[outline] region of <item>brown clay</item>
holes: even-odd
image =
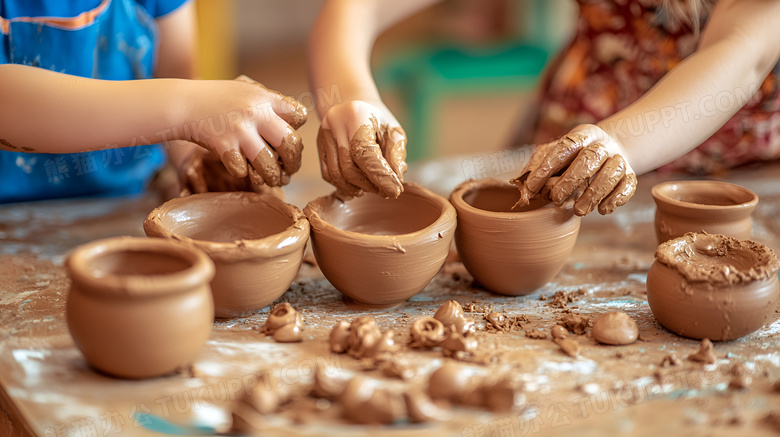
[[[304,210],[312,225],[312,247],[319,266],[325,276],[336,289],[354,300],[365,304],[383,306],[397,305],[421,291],[439,270],[448,254],[456,224],[455,211],[447,200],[416,184],[407,183],[402,194],[396,199],[386,199],[374,194],[367,193],[359,197],[342,200],[335,193],[311,201]]]
[[[570,331],[576,335],[580,335],[584,334],[589,324],[590,318],[582,315],[570,313],[563,316],[560,321],[563,326]]]
[[[706,364],[713,364],[717,361],[714,352],[714,348],[712,343],[708,338],[704,338],[700,345],[700,349],[696,352],[688,356],[688,359],[692,361],[705,363]]]
[[[273,337],[278,342],[299,342],[303,340],[301,334],[303,327],[303,320],[302,315],[298,312],[288,303],[285,302],[272,309],[265,324],[261,330],[265,334]]]
[[[442,344],[442,352],[444,356],[451,357],[455,357],[461,354],[474,354],[477,350],[478,346],[478,342],[474,336],[464,336],[456,331],[451,331]]]
[[[445,400],[451,403],[459,403],[464,395],[477,383],[472,370],[466,367],[448,363],[446,363],[431,374],[428,380],[428,395],[435,400]]]
[[[659,244],[690,232],[705,232],[730,236],[739,239],[750,239],[751,231],[750,216],[758,204],[758,196],[750,190],[738,185],[717,181],[674,181],[657,184],[652,189],[652,195],[657,206],[655,218],[655,228]]]
[[[410,330],[411,338],[411,342],[410,346],[416,348],[431,348],[439,345],[446,339],[446,333],[444,325],[437,319],[430,317],[424,317],[414,321],[411,326]]]
[[[568,330],[564,327],[561,325],[555,324],[551,329],[551,334],[554,340],[555,339],[559,339],[566,338],[569,334]]]
[[[620,311],[612,311],[598,316],[594,319],[591,331],[593,338],[600,343],[611,345],[625,345],[633,343],[638,339],[638,328],[636,322],[624,312]]]
[[[169,238],[185,242],[205,251],[216,264],[216,274],[211,284],[214,297],[216,317],[225,318],[247,315],[269,305],[286,291],[298,273],[309,234],[309,223],[295,206],[285,203],[273,195],[244,192],[227,193],[204,193],[170,200],[150,213],[143,224],[147,236]]]
[[[655,318],[666,328],[680,335],[698,339],[707,338],[720,341],[739,338],[760,329],[771,317],[780,297],[780,287],[777,276],[779,264],[776,256],[772,250],[761,244],[718,235],[688,233],[684,236],[661,244],[655,254],[656,260],[649,270],[647,281],[647,299]]]
[[[661,367],[669,367],[676,366],[681,364],[681,360],[674,354],[670,353],[663,358],[660,364]]]
[[[121,237],[95,241],[77,248],[65,262],[72,281],[66,312],[68,327],[75,343],[89,363],[97,369],[112,375],[128,378],[146,378],[170,373],[191,363],[209,337],[213,316],[213,306],[210,294],[209,283],[214,274],[214,265],[205,254],[190,246],[170,240]]]
[[[561,207],[541,198],[532,201],[528,206],[512,211],[512,206],[518,201],[520,194],[512,184],[495,179],[468,181],[458,186],[449,197],[458,214],[458,226],[456,230],[456,243],[461,259],[468,270],[483,287],[495,292],[511,295],[521,295],[530,293],[548,282],[559,272],[572,250],[579,230],[580,218],[574,215],[571,207]]]
[[[466,318],[462,306],[457,301],[449,300],[443,304],[434,314],[434,318],[442,322],[445,327],[454,327],[456,332],[464,335],[474,332],[474,320],[471,318]]]
[[[576,340],[564,337],[552,340],[561,348],[563,352],[571,357],[575,358],[579,355],[581,348],[579,344]]]
[[[403,399],[401,395],[384,388],[379,388],[357,375],[349,381],[339,397],[339,401],[342,406],[345,417],[352,422],[362,424],[390,424],[402,417],[405,408]]]
[[[339,353],[345,353],[348,348],[348,341],[350,333],[350,323],[344,321],[340,321],[331,330],[329,338],[330,348],[332,352]]]
[[[413,423],[422,423],[434,421],[447,421],[451,419],[452,415],[449,410],[441,408],[430,400],[424,393],[417,391],[403,392],[407,413],[409,421]]]

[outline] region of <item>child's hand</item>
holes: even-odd
[[[616,208],[625,204],[633,195],[636,189],[637,181],[635,172],[624,158],[625,153],[619,143],[595,125],[580,125],[558,140],[538,146],[529,162],[518,177],[510,181],[519,187],[522,195],[516,206],[526,206],[547,185],[550,190],[549,195],[554,204],[561,205],[579,189],[585,187],[582,194],[574,204],[574,214],[585,216],[598,206],[599,212],[603,215],[613,212]]]
[[[403,191],[403,173],[407,170],[406,157],[406,134],[396,119],[384,105],[378,102],[373,104],[363,101],[348,101],[330,108],[323,119],[318,135],[317,144],[323,178],[345,194],[355,196],[360,194],[361,190],[378,194],[391,198],[397,198]]]
[[[259,191],[264,184],[263,180],[253,181],[248,177],[236,177],[229,173],[217,155],[200,147],[194,147],[182,162],[177,169],[180,183],[180,196],[209,192],[246,191]]]
[[[250,178],[250,183],[255,185],[264,183],[270,186],[280,186],[288,183],[291,175],[300,169],[303,146],[300,135],[295,131],[307,120],[307,109],[296,100],[269,89],[245,76],[241,76],[233,81],[193,81],[195,88],[186,90],[190,101],[190,109],[185,121],[183,139],[193,142],[219,156],[223,165],[232,176],[243,179]],[[212,166],[198,164],[205,163],[204,154],[191,156],[190,167],[215,171]],[[204,188],[203,181],[194,176],[189,178],[188,184],[197,191]],[[216,175],[212,180],[218,180],[222,176]]]

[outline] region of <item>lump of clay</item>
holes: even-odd
[[[584,334],[588,326],[589,321],[589,317],[576,314],[567,314],[560,319],[562,325],[570,331],[577,335],[581,335]]]
[[[232,421],[231,432],[243,434],[250,434],[263,427],[265,421],[263,416],[276,412],[281,404],[287,401],[290,397],[290,393],[286,384],[282,384],[274,377],[268,376],[269,379],[253,387],[248,393],[245,391],[235,400],[231,413]]]
[[[451,357],[456,357],[461,354],[474,354],[478,347],[478,341],[472,336],[465,336],[452,330],[442,344],[442,351],[444,356]]]
[[[369,353],[382,338],[382,334],[374,319],[370,317],[358,317],[350,324],[350,333],[348,339],[348,345],[347,352],[352,356],[356,358],[361,358],[369,355]]]
[[[445,339],[445,331],[444,326],[441,321],[431,317],[424,317],[414,321],[411,327],[410,332],[412,340],[410,346],[417,348],[431,348],[440,345]]]
[[[344,321],[340,321],[331,330],[329,339],[331,351],[337,353],[343,353],[347,352],[348,346],[348,341],[350,333],[350,324]]]
[[[593,338],[600,343],[611,345],[625,345],[633,343],[638,339],[638,328],[636,323],[632,318],[622,311],[613,311],[598,316],[594,319],[591,331]]]
[[[461,334],[473,333],[474,329],[474,320],[465,316],[462,306],[457,301],[449,300],[439,307],[433,317],[441,322],[446,327],[454,326],[456,331]]]
[[[464,396],[475,382],[473,372],[467,367],[446,363],[431,374],[428,380],[428,395],[435,400],[445,400],[451,403],[460,403]]]
[[[334,371],[334,370],[324,366],[317,366],[314,376],[312,390],[311,394],[316,397],[330,400],[334,400],[339,397],[344,390],[346,383],[346,381],[332,377],[331,375]]]
[[[417,391],[410,391],[403,394],[406,405],[407,415],[410,422],[415,423],[422,423],[434,421],[447,421],[451,419],[452,415],[449,410],[441,408],[433,402],[424,393]]]
[[[431,399],[446,401],[453,404],[458,404],[488,409],[495,412],[505,412],[511,410],[520,403],[518,392],[510,380],[503,378],[484,379],[475,377],[470,369],[452,364],[446,364],[433,372],[429,378],[428,393]]]
[[[276,342],[298,342],[302,341],[301,333],[303,326],[303,319],[300,313],[295,310],[289,303],[285,302],[273,308],[265,324],[261,330],[264,334],[272,336]]]
[[[369,382],[362,377],[356,376],[349,381],[339,397],[339,402],[342,406],[344,415],[350,421],[360,424],[390,424],[404,416],[404,401],[401,395],[386,389],[379,388]]]
[[[581,348],[579,344],[576,340],[568,338],[561,338],[553,340],[560,348],[563,352],[573,358],[575,358],[579,355]]]
[[[688,359],[692,361],[701,362],[707,364],[714,364],[716,361],[716,359],[713,346],[710,340],[705,338],[701,341],[700,349],[695,353],[688,356]]]
[[[568,330],[564,327],[560,325],[556,324],[551,329],[551,334],[554,340],[555,339],[559,339],[566,338],[569,334]]]

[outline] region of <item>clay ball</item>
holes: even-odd
[[[635,342],[638,337],[638,328],[636,323],[632,318],[622,311],[614,311],[597,316],[594,321],[591,332],[594,339],[600,343],[611,345],[627,345]]]
[[[428,395],[435,400],[442,399],[454,403],[458,403],[463,395],[470,389],[473,375],[470,369],[465,367],[447,363],[432,373],[429,378],[428,385]]]

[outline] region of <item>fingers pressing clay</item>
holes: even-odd
[[[341,173],[346,181],[364,191],[382,195],[381,194],[376,186],[374,186],[368,178],[353,160],[350,148],[348,144],[339,143],[337,147],[338,161]]]
[[[612,213],[619,207],[627,203],[636,192],[637,184],[637,178],[635,173],[631,172],[626,174],[620,181],[617,186],[599,205],[598,212],[603,215]]]
[[[228,149],[220,154],[220,159],[230,174],[236,177],[247,177],[247,165],[244,157],[238,149]]]
[[[369,179],[379,190],[385,197],[396,198],[403,192],[403,186],[400,179],[390,166],[384,159],[381,149],[377,142],[377,122],[375,117],[372,117],[372,123],[362,125],[358,128],[350,142],[351,155],[353,160]]]
[[[308,116],[308,112],[305,106],[292,97],[286,96],[279,92],[266,87],[261,83],[254,80],[245,75],[240,75],[235,80],[256,85],[277,97],[272,100],[272,105],[273,111],[294,129],[300,128],[307,120]]]
[[[383,129],[382,140],[380,144],[383,150],[385,159],[402,182],[403,180],[403,175],[406,171],[408,167],[406,160],[406,151],[407,139],[405,131],[399,126]]]
[[[550,195],[551,200],[557,205],[560,205],[573,194],[575,190],[594,175],[608,158],[608,151],[601,143],[593,143],[580,151],[576,158],[566,170],[551,190]]]
[[[330,129],[321,128],[318,133],[317,143],[321,166],[322,175],[325,180],[336,187],[341,192],[351,197],[359,196],[360,192],[360,188],[348,182],[341,173],[338,154],[338,145],[334,136]]]
[[[279,160],[278,154],[270,147],[264,141],[260,140],[259,145],[259,149],[252,161],[252,165],[259,175],[265,182],[268,186],[279,186],[283,185],[282,180],[282,170],[278,160]]]
[[[593,211],[608,194],[612,192],[626,173],[626,163],[621,155],[617,154],[608,159],[585,190],[580,198],[575,202],[574,211],[576,215],[583,216]]]
[[[281,160],[281,166],[288,175],[293,174],[300,169],[303,147],[301,136],[283,120],[274,114],[262,123],[257,126],[258,132],[273,148],[277,153]]]
[[[548,152],[538,167],[528,175],[524,186],[532,193],[537,193],[542,188],[549,177],[553,176],[561,170],[573,162],[579,151],[584,148],[588,137],[580,134],[567,134]]]

